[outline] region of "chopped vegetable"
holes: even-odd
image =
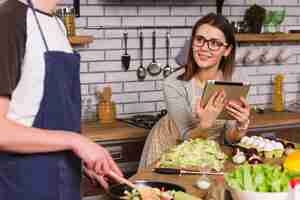
[[[184,192],[180,191],[163,191],[156,188],[148,187],[140,187],[142,188],[134,189],[130,192],[129,191],[125,191],[126,198],[125,196],[123,199],[130,200],[200,200],[202,199],[193,196]]]
[[[232,172],[226,173],[225,176],[226,183],[232,188],[239,191],[267,192],[284,192],[288,191],[288,182],[290,178],[287,171],[283,170],[280,166],[274,166],[266,164],[262,164],[254,165],[245,164],[242,165]]]
[[[212,169],[217,171],[221,171],[224,167],[224,163],[227,158],[226,154],[222,152],[219,145],[215,141],[211,140],[206,140],[197,138],[193,140],[185,141],[181,144],[173,148],[168,152],[163,155],[159,163],[159,167],[172,168],[195,169]]]

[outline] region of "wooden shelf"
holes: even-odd
[[[236,40],[241,43],[263,43],[282,42],[300,42],[300,33],[265,33],[257,34],[241,33],[237,33],[236,35],[235,33]]]
[[[70,41],[71,45],[83,45],[87,44],[92,43],[94,39],[93,36],[70,36],[72,37],[68,37],[69,41]]]

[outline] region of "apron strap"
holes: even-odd
[[[35,10],[31,0],[27,0],[28,4],[32,11],[34,15],[36,23],[37,23],[38,27],[39,30],[43,40],[46,50],[49,51],[49,49],[44,33],[41,26]]]

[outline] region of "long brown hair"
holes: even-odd
[[[236,48],[236,43],[234,35],[234,31],[232,26],[227,19],[223,16],[218,14],[212,13],[210,13],[205,16],[197,21],[193,27],[192,32],[192,36],[190,41],[190,45],[188,55],[187,64],[181,67],[185,68],[185,72],[177,77],[179,78],[177,79],[187,81],[191,80],[194,75],[198,72],[199,68],[195,60],[193,55],[192,44],[193,43],[196,32],[199,27],[204,24],[208,24],[222,31],[225,37],[226,43],[229,45],[227,46],[232,48],[230,53],[226,58],[223,56],[220,62],[219,68],[223,73],[225,80],[231,80],[232,75],[234,71],[234,63]]]

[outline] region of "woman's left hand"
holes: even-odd
[[[240,102],[231,101],[230,100],[226,106],[226,109],[229,115],[230,115],[236,119],[238,123],[241,127],[245,127],[243,126],[249,123],[250,111],[250,106],[245,99],[246,98],[241,97],[240,100]]]

